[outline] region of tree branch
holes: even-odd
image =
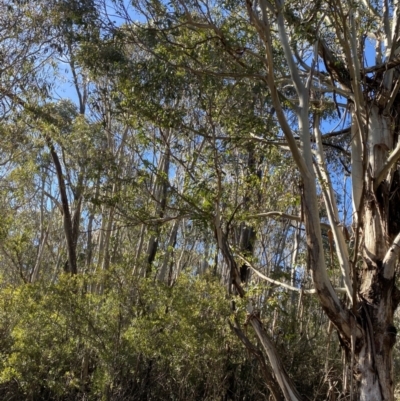
[[[292,291],[305,294],[314,294],[314,295],[318,292],[314,289],[306,289],[298,288],[271,278],[267,276],[262,273],[257,269],[246,259],[240,255],[236,256],[243,261],[247,265],[262,279],[271,283]],[[335,288],[335,291],[339,293],[346,293],[346,288]]]
[[[319,126],[319,116],[315,114],[314,123],[314,130],[317,146],[316,152],[317,158],[316,169],[321,181],[320,185],[321,187],[327,211],[328,217],[336,246],[337,254],[345,285],[350,302],[352,302],[352,285],[350,279],[350,272],[349,257],[343,233],[339,228],[338,224],[339,220],[339,215],[335,196],[329,174],[327,170],[323,149],[322,138]]]
[[[249,315],[249,320],[259,339],[267,355],[273,371],[282,391],[283,391],[285,399],[289,401],[301,401],[302,398],[296,389],[291,379],[283,365],[279,354],[271,340],[267,336],[261,322],[257,316],[253,313]]]
[[[369,73],[377,73],[390,70],[400,65],[400,54],[388,61],[378,65],[376,65],[372,67],[364,69],[363,73],[365,75]]]
[[[277,217],[287,219],[292,221],[301,222],[302,222],[302,220],[300,216],[291,215],[283,212],[275,211],[270,211],[272,212],[267,212],[249,215],[248,218],[258,218],[269,217],[273,218]],[[332,227],[329,224],[320,222],[322,223],[320,223],[321,228],[328,230]]]
[[[252,344],[248,338],[239,327],[235,326],[229,321],[228,322],[229,326],[235,333],[245,346],[259,361],[261,365],[261,369],[264,377],[266,381],[267,386],[271,392],[273,397],[275,401],[284,401],[283,397],[278,384],[274,377],[269,370],[267,366],[265,361],[264,356],[261,351],[257,347]]]
[[[374,190],[375,192],[381,183],[386,177],[389,171],[395,164],[400,158],[400,142],[399,140],[396,147],[393,151],[389,156],[386,162],[383,166],[381,170],[378,174],[374,181]]]

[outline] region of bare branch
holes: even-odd
[[[312,294],[314,295],[318,292],[314,289],[304,289],[295,287],[290,285],[270,278],[262,273],[257,269],[246,259],[240,255],[236,256],[248,265],[255,273],[257,275],[264,280],[289,290],[305,294]],[[339,293],[346,293],[346,289],[344,288],[335,288],[335,291]]]
[[[251,8],[251,2],[248,0],[246,2],[249,15],[251,19],[255,24],[255,26],[261,38],[263,38],[266,51],[266,66],[268,70],[267,80],[271,93],[272,100],[280,126],[285,136],[294,159],[302,175],[309,175],[308,169],[296,143],[292,131],[284,114],[273,74],[274,70],[271,33],[270,27],[266,13],[267,4],[263,9],[263,21],[260,21]]]
[[[325,157],[324,157],[321,133],[319,127],[319,116],[315,114],[314,131],[317,144],[317,161],[316,168],[321,180],[321,187],[327,211],[328,217],[336,246],[337,254],[345,285],[350,302],[352,302],[352,286],[350,278],[350,272],[349,257],[345,241],[342,230],[339,229],[339,215],[335,197],[331,181],[326,166]]]
[[[265,217],[278,218],[282,218],[298,222],[302,222],[302,220],[300,216],[291,215],[283,212],[275,211],[270,211],[272,212],[267,212],[249,215],[248,217],[251,218],[261,218]],[[321,228],[328,230],[332,227],[329,224],[321,222],[320,224]]]
[[[62,215],[63,213],[63,209],[61,203],[52,195],[46,191],[43,191],[44,195],[45,195],[51,199],[55,204],[60,211]]]
[[[390,70],[400,65],[400,54],[393,58],[393,59],[378,65],[376,65],[372,67],[364,69],[363,73],[365,74],[372,73],[376,73]]]

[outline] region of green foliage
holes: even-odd
[[[101,276],[61,276],[57,283],[50,286],[41,284],[27,285],[17,287],[3,286],[0,296],[1,309],[0,318],[1,344],[0,373],[0,392],[16,394],[13,384],[18,383],[19,399],[46,399],[69,400],[82,398],[86,395],[92,400],[115,399],[138,399],[146,393],[151,394],[151,399],[171,399],[172,394],[176,394],[176,399],[215,399],[223,395],[229,386],[225,377],[231,366],[246,366],[242,347],[225,322],[231,314],[224,290],[215,279],[206,276],[196,277],[182,274],[172,288],[151,280],[135,281],[123,274],[121,268],[116,268]],[[144,380],[150,381],[143,389],[140,383]],[[246,387],[243,381],[236,385]]]

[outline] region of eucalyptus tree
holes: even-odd
[[[319,1],[312,4],[300,1],[248,1],[243,2],[229,1],[182,2],[133,2],[136,12],[148,19],[146,23],[134,23],[124,6],[119,9],[140,48],[156,55],[165,66],[181,72],[228,81],[259,85],[263,94],[269,96],[273,109],[268,110],[280,128],[273,138],[289,149],[301,180],[301,216],[288,217],[305,224],[307,247],[307,265],[311,272],[314,290],[321,307],[338,332],[341,346],[346,351],[349,381],[344,380],[342,392],[360,400],[394,400],[394,389],[392,353],[396,338],[393,316],[400,299],[395,280],[400,250],[399,216],[397,210],[398,197],[400,145],[398,138],[399,73],[398,46],[400,23],[399,3],[390,1],[379,4],[373,1],[343,3],[339,1]],[[293,400],[301,399],[284,368],[272,342],[263,329],[256,310],[251,310],[248,317],[263,346],[285,398]],[[339,211],[332,175],[351,173],[352,214],[351,243],[347,243],[348,222]],[[231,244],[224,235],[219,220],[215,227],[219,247],[229,268],[231,282],[240,296],[245,294]],[[335,289],[329,277],[323,243],[323,229],[329,224],[331,242],[335,247],[343,288]],[[323,134],[327,129],[327,118],[344,128],[335,133]],[[237,122],[251,136],[256,137],[251,121]],[[331,170],[332,162],[335,158],[344,168]],[[326,220],[321,222],[320,203],[326,211]],[[220,209],[216,208],[217,220]]]

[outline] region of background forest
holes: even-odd
[[[275,399],[334,400],[352,397],[353,377],[349,352],[318,301],[311,274],[304,222],[303,181],[282,131],[282,121],[264,77],[264,46],[255,23],[251,23],[245,2],[97,2],[93,0],[59,0],[16,1],[0,0],[0,399],[4,400],[254,400]],[[355,247],[351,193],[350,112],[340,88],[326,95],[321,80],[314,92],[309,125],[320,124],[325,155],[347,248]],[[324,254],[328,277],[344,305],[348,300],[324,196],[324,178],[318,177],[317,194]],[[314,62],[312,48],[303,40],[317,8],[334,2],[311,4],[297,0],[288,2],[294,18],[302,18],[302,26],[289,38],[299,52],[297,63],[331,80],[323,61]],[[290,67],[273,26],[272,49],[280,87],[282,109],[295,135],[301,128],[296,119],[292,99],[297,95],[288,80]],[[298,392],[295,398],[288,398],[280,383],[274,361],[265,356],[263,339],[253,328],[257,319],[280,357],[280,369],[287,372]],[[394,346],[394,382],[398,384],[397,350]],[[325,33],[329,44],[336,40]]]

